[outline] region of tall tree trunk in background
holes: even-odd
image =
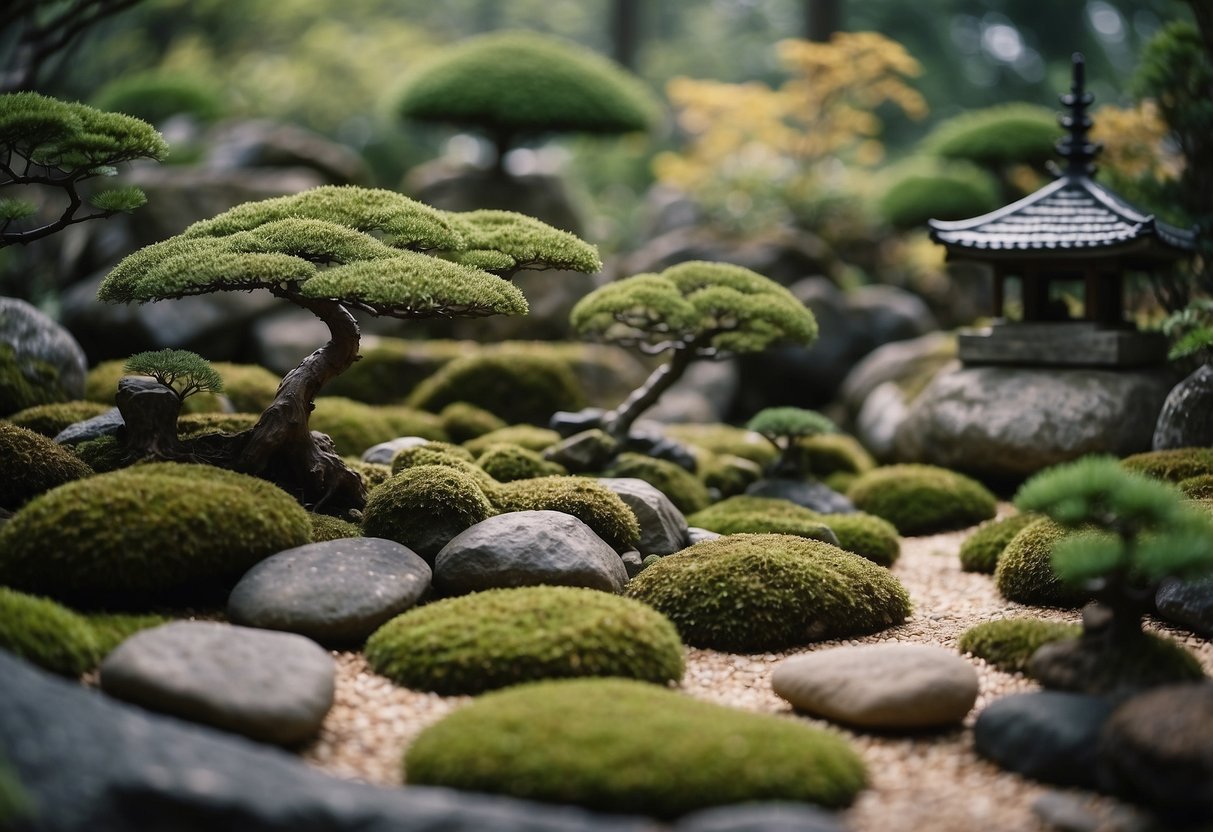
[[[1213,62],[1213,5],[1206,0],[1189,0],[1195,20],[1202,36],[1206,53]]]
[[[640,17],[641,7],[640,0],[612,0],[610,27],[614,59],[629,70],[636,71],[636,57],[640,41]]]
[[[804,31],[806,39],[816,42],[827,42],[834,33],[843,29],[843,0],[804,0],[803,6],[804,16]]]

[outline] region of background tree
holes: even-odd
[[[318,391],[358,359],[359,330],[351,309],[378,316],[412,318],[525,314],[526,299],[508,280],[517,270],[551,268],[593,272],[601,265],[594,247],[526,216],[499,211],[446,213],[389,191],[349,187],[321,187],[292,196],[247,203],[187,228],[182,234],[137,251],[118,264],[98,289],[102,301],[142,303],[214,292],[262,289],[315,313],[330,329],[331,339],[284,377],[273,401],[253,428],[235,436],[201,437],[181,452],[274,481],[312,509],[338,515],[363,507],[366,491],[360,478],[342,463],[327,438],[309,431],[309,415]]]
[[[797,453],[797,443],[799,439],[837,431],[837,426],[827,417],[817,411],[795,407],[771,407],[760,411],[752,417],[746,425],[746,429],[761,435],[775,447],[779,455],[769,468],[774,475],[804,476],[807,472],[804,459]]]
[[[46,2],[42,0],[11,0],[6,4],[4,32],[0,36],[0,44],[9,47],[0,51],[6,58],[0,66],[0,91],[32,90],[38,87],[47,71],[71,53],[86,33],[111,16],[137,5],[142,0],[69,0],[65,2]]]
[[[670,267],[659,274],[640,274],[603,286],[581,299],[571,312],[571,326],[581,335],[636,348],[647,355],[668,354],[668,361],[653,371],[644,384],[604,417],[602,427],[615,439],[625,439],[634,421],[669,389],[695,360],[723,358],[734,354],[759,352],[779,344],[811,344],[818,334],[814,315],[784,287],[748,269],[730,264],[690,261]]]

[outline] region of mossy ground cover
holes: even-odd
[[[999,557],[994,574],[995,582],[999,592],[1009,600],[1031,605],[1070,608],[1079,607],[1089,599],[1089,594],[1081,589],[1063,582],[1052,567],[1052,547],[1070,534],[1064,527],[1045,517],[1028,524],[1007,543]]]
[[[33,498],[66,483],[87,478],[94,473],[93,469],[70,452],[46,437],[31,430],[10,424],[0,423],[0,460],[4,461],[4,473],[0,478],[0,508],[17,509]]]
[[[970,527],[996,516],[996,497],[977,481],[944,468],[917,464],[882,466],[860,476],[852,483],[847,495],[860,510],[889,520],[902,535],[922,535]]]
[[[1029,513],[1022,513],[985,522],[966,538],[959,551],[962,571],[994,574],[1000,556],[1008,543],[1018,532],[1040,517]]]
[[[98,402],[80,401],[67,401],[30,407],[9,416],[6,420],[13,424],[33,431],[49,438],[53,438],[70,425],[95,417],[109,410],[109,407]]]
[[[625,452],[616,457],[602,475],[614,478],[636,478],[646,481],[666,495],[677,508],[686,515],[705,509],[711,501],[707,486],[691,472],[675,463],[637,453]]]

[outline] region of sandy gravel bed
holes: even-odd
[[[906,737],[845,732],[867,760],[872,784],[843,816],[853,832],[1033,832],[1046,829],[1035,817],[1030,805],[1049,788],[1003,772],[977,757],[972,748],[971,726],[977,712],[989,702],[1006,694],[1034,689],[1037,685],[1021,676],[1002,673],[973,658],[981,680],[980,697],[964,728],[941,734]],[[782,653],[739,655],[696,649],[687,650],[687,671],[681,686],[688,695],[753,711],[767,712],[820,725],[827,724],[796,714],[770,690],[770,675],[776,663],[789,656],[837,645],[901,641],[954,647],[960,634],[971,625],[996,618],[1025,614],[1076,622],[1077,613],[1028,608],[1000,598],[990,577],[960,572],[957,551],[968,531],[903,540],[901,557],[892,569],[911,593],[915,612],[904,625],[862,639],[826,642]],[[304,759],[338,776],[394,787],[402,783],[401,757],[409,742],[424,728],[469,700],[465,697],[445,697],[403,689],[372,672],[358,653],[335,652],[339,668],[336,704],[326,720],[320,738],[303,751]],[[1161,628],[1196,651],[1209,674],[1213,674],[1213,644],[1185,633]],[[1114,801],[1077,792],[1100,815],[1115,811]]]

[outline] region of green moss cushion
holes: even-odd
[[[22,410],[8,417],[8,421],[17,426],[26,428],[49,438],[53,438],[70,425],[92,418],[108,411],[109,407],[98,402],[80,401],[70,401],[51,404],[39,405]]]
[[[825,433],[818,435],[799,439],[796,443],[798,452],[806,465],[806,469],[819,478],[840,472],[855,474],[861,474],[876,468],[876,462],[859,441],[852,436],[842,433]]]
[[[473,462],[471,454],[461,447],[435,442],[401,449],[392,459],[391,471],[393,475],[401,473],[409,469],[425,465],[441,465],[455,469],[475,481],[486,496],[495,494],[499,484],[490,474]]]
[[[492,355],[481,353],[452,361],[417,386],[406,400],[410,406],[437,413],[453,402],[465,402],[489,411],[509,424],[524,423],[539,425],[546,424],[553,413],[560,410],[577,410],[585,405],[585,397],[581,387],[567,363],[556,358],[542,355]]]
[[[619,676],[661,684],[680,681],[683,671],[683,648],[676,630],[668,620],[644,604],[595,590],[550,585],[485,591],[439,601],[406,612],[379,628],[366,643],[366,658],[375,671],[406,687],[449,695],[472,694],[529,681],[586,676]]]
[[[997,590],[1008,600],[1031,605],[1071,608],[1082,606],[1090,597],[1089,593],[1062,582],[1053,569],[1051,561],[1052,546],[1069,534],[1065,528],[1045,517],[1029,524],[1012,538],[1000,555],[994,574]]]
[[[28,429],[9,424],[0,423],[0,458],[4,465],[4,471],[0,478],[0,508],[16,509],[32,498],[65,483],[91,476],[94,470],[70,452],[47,437]]]
[[[984,660],[999,670],[1010,673],[1027,671],[1029,658],[1044,644],[1078,637],[1081,632],[1080,625],[1030,618],[1012,618],[985,622],[966,629],[958,641],[957,648],[961,653],[969,653]]]
[[[398,406],[373,406],[340,397],[328,396],[317,398],[310,420],[311,429],[328,434],[334,441],[338,454],[356,456],[372,446],[402,436],[418,436],[432,440],[444,440],[448,438],[438,418],[433,414]]]
[[[618,552],[624,552],[635,548],[640,538],[640,529],[635,515],[617,494],[594,480],[570,476],[546,476],[503,484],[492,497],[495,506],[502,512],[551,510],[569,514],[581,520],[598,536]]]
[[[1040,517],[1027,512],[985,522],[966,538],[958,550],[962,571],[993,574],[1000,556],[1008,543],[1022,529]]]
[[[439,415],[443,428],[453,442],[462,443],[491,432],[508,426],[504,421],[487,410],[465,402],[455,402],[443,408]]]
[[[618,455],[602,475],[612,478],[636,478],[646,481],[661,491],[685,514],[690,514],[707,507],[711,500],[706,485],[688,470],[671,461],[658,459],[637,453],[626,452]]]
[[[671,818],[702,808],[752,801],[804,801],[831,808],[849,805],[867,783],[862,760],[842,737],[791,718],[745,712],[701,701],[645,683],[620,679],[581,679],[534,683],[484,695],[421,733],[406,752],[405,769],[407,782],[581,806],[589,809]]]
[[[1207,500],[1213,497],[1213,474],[1204,474],[1180,480],[1177,485],[1187,498],[1198,500]]]
[[[497,481],[504,482],[548,476],[567,475],[567,470],[559,464],[545,460],[541,454],[519,445],[507,443],[499,443],[490,446],[477,458],[476,463]]]
[[[76,677],[96,666],[100,661],[102,654],[94,631],[84,617],[51,600],[0,587],[0,647],[47,670],[65,676]]]
[[[274,399],[281,380],[276,374],[265,368],[257,365],[231,363],[227,362],[212,362],[211,367],[219,373],[223,383],[223,392],[237,412],[259,413],[266,409]]]
[[[306,510],[282,490],[264,480],[204,465],[158,463],[140,465],[66,484],[31,501],[0,529],[0,583],[57,599],[72,599],[93,607],[110,594],[129,601],[156,602],[168,594],[207,583],[232,581],[266,556],[310,542],[311,529]]]
[[[182,438],[192,438],[208,434],[223,433],[233,435],[255,427],[259,417],[256,413],[217,413],[199,413],[185,414],[179,417],[177,423],[177,435]]]
[[[309,519],[312,529],[312,542],[321,542],[362,536],[362,529],[353,523],[328,515],[309,513]]]
[[[965,528],[995,517],[997,500],[991,492],[975,480],[944,468],[934,466],[910,464],[887,466],[875,469],[856,478],[847,495],[860,510],[889,520],[902,535],[922,535]]]
[[[495,444],[506,443],[519,445],[533,451],[541,452],[560,441],[561,437],[556,431],[531,425],[519,424],[495,430],[463,443],[463,447],[474,455],[479,455]]]
[[[673,621],[685,641],[693,646],[740,652],[776,650],[826,639],[874,632],[904,621],[911,607],[907,590],[889,571],[853,554],[826,543],[787,535],[741,534],[703,542],[655,562],[632,579],[625,591],[626,596],[649,603]]]
[[[1195,447],[1161,450],[1141,453],[1129,456],[1121,460],[1121,465],[1129,470],[1157,479],[1175,483],[1197,476],[1213,474],[1213,449]]]
[[[408,547],[432,564],[435,555],[448,541],[467,528],[493,515],[495,511],[476,480],[458,469],[445,465],[421,465],[404,470],[374,489],[369,496],[364,510],[363,534],[393,540]]]

